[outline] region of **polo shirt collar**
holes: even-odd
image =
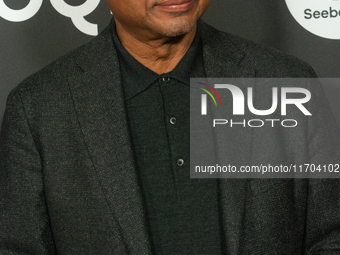
[[[121,43],[116,32],[115,26],[113,26],[112,33],[114,45],[117,51],[120,65],[120,69],[124,88],[124,93],[125,101],[135,96],[143,91],[159,79],[166,78],[168,77],[176,80],[188,86],[190,85],[190,78],[196,78],[205,76],[203,65],[201,39],[199,29],[197,29],[193,42],[184,56],[177,65],[171,72],[159,75],[138,62],[135,58],[128,53]]]

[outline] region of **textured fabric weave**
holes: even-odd
[[[169,73],[158,75],[142,65],[129,54],[120,43],[117,34],[113,32],[113,38],[120,62],[123,87],[127,108],[128,119],[137,162],[137,170],[141,180],[143,193],[146,204],[147,220],[155,254],[208,254],[212,255],[221,254],[221,246],[218,206],[217,185],[217,180],[190,179],[189,167],[190,152],[189,130],[190,126],[189,105],[190,95],[190,77],[205,77],[203,66],[200,36],[197,32],[192,44],[185,55],[176,67]],[[184,162],[183,166],[178,166],[177,162],[181,158]],[[170,122],[170,118],[176,118],[175,122]]]

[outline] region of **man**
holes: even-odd
[[[237,179],[209,180],[189,179],[189,77],[314,77],[314,72],[305,64],[294,58],[218,31],[198,20],[208,6],[209,0],[142,0],[108,0],[115,20],[97,38],[56,61],[24,81],[9,96],[1,134],[1,170],[0,174],[1,204],[0,254],[338,254],[340,249],[339,184],[338,180],[278,179]],[[234,160],[257,162],[259,156],[265,161],[278,155],[289,162],[294,159],[305,160],[320,159],[339,163],[339,133],[323,102],[324,98],[318,87],[312,89],[320,98],[309,105],[317,114],[304,133],[285,134],[277,129],[265,139],[267,144],[257,144],[265,135],[254,132],[249,138],[252,144],[231,145],[228,156]],[[329,123],[326,129],[314,124],[318,122]]]

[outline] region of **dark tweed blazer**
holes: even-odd
[[[111,37],[112,24],[90,42],[54,62],[42,70],[23,81],[9,96],[1,133],[0,148],[0,254],[151,254],[140,187],[138,181],[128,128],[117,55]],[[219,182],[224,244],[224,254],[340,254],[340,185],[337,179],[224,179]],[[277,128],[265,133],[259,129],[229,134],[229,143],[238,140],[226,153],[233,165],[252,165],[261,162],[311,162],[317,159],[332,163],[340,163],[339,134],[320,87],[312,87],[312,93],[318,97],[308,108],[314,115],[309,120],[301,119],[302,130],[287,133]],[[208,77],[313,77],[314,73],[309,66],[293,57],[219,31],[200,21],[198,29],[202,32],[203,59],[205,71]]]

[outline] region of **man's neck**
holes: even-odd
[[[152,38],[141,40],[137,38],[131,33],[125,30],[123,26],[118,23],[116,23],[117,34],[122,44],[127,51],[139,62],[146,67],[158,74],[168,73],[173,70],[183,57],[189,48],[195,36],[196,28],[192,31],[187,34],[178,37],[172,38],[162,37],[156,38]]]

